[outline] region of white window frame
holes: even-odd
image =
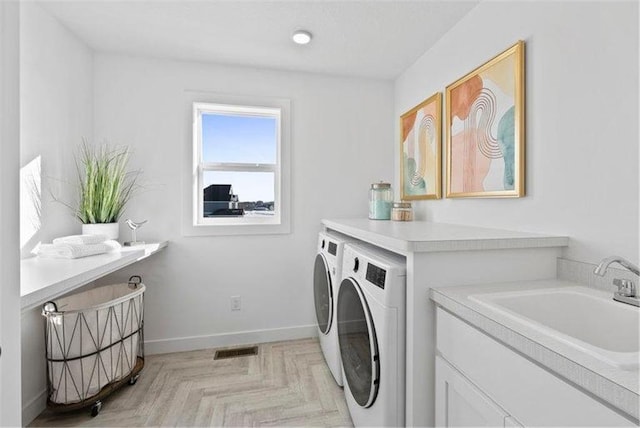
[[[289,128],[290,100],[241,97],[217,96],[209,96],[191,101],[190,107],[191,128],[189,198],[187,211],[183,225],[183,235],[188,236],[215,235],[235,235],[289,233],[290,206],[289,195],[290,191],[289,176]],[[203,114],[224,114],[236,116],[265,117],[272,117],[276,119],[276,164],[226,163],[204,162],[203,153],[201,120]],[[207,171],[270,172],[274,173],[274,216],[218,217],[203,217],[204,200],[203,193],[204,183],[203,174]]]

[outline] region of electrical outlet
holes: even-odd
[[[231,311],[240,311],[241,309],[241,297],[239,296],[231,296]]]

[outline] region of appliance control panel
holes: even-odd
[[[336,256],[337,254],[337,244],[333,242],[329,242],[328,249],[329,254]]]
[[[367,266],[366,276],[366,280],[370,282],[383,290],[385,287],[386,272],[385,270],[370,263],[368,263]]]

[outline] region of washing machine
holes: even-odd
[[[342,280],[339,287],[337,310],[337,330],[340,353],[343,370],[345,396],[354,426],[404,426],[405,416],[405,335],[406,259],[398,255],[355,244],[346,244],[343,256]]]
[[[331,232],[319,232],[317,252],[314,264],[313,282],[315,307],[318,331],[320,343],[325,360],[334,378],[338,385],[343,386],[342,370],[335,324],[335,317],[338,287],[341,279],[342,257],[345,243],[349,241],[349,238]]]

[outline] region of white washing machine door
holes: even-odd
[[[340,353],[345,377],[352,395],[356,402],[364,408],[370,407],[374,403],[378,393],[380,373],[380,366],[377,339],[372,318],[367,301],[358,283],[352,278],[347,278],[341,282],[338,295],[337,314],[337,324]]]
[[[315,259],[313,280],[314,284],[314,298],[317,322],[320,331],[326,335],[330,330],[333,317],[334,299],[330,274],[328,265],[326,259],[323,254],[317,254]]]

